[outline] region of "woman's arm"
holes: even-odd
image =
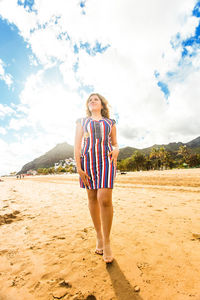
[[[114,124],[111,131],[111,141],[112,145],[114,148],[118,148],[119,150],[119,147],[117,141],[117,140],[116,125]]]
[[[113,159],[114,163],[114,164],[117,168],[117,159],[119,152],[119,147],[117,141],[116,125],[115,124],[112,126],[111,135],[111,143],[113,147],[113,150],[107,155],[112,155],[111,159],[111,163]]]
[[[83,182],[88,189],[89,187],[88,179],[90,179],[89,175],[84,171],[82,170],[81,165],[81,148],[83,133],[84,133],[83,130],[80,119],[75,123],[77,123],[75,136],[74,155],[76,163],[77,171],[79,174]]]
[[[81,170],[81,158],[80,160],[81,154],[81,147],[83,134],[83,130],[82,126],[80,122],[77,122],[75,135],[74,152],[74,157],[76,162],[77,170],[77,172],[80,168]]]

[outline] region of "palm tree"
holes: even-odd
[[[140,169],[144,169],[145,167],[146,159],[145,155],[139,152],[140,151],[135,151],[135,152],[132,156],[135,163],[135,165],[138,172]]]
[[[182,163],[184,163],[188,164],[190,155],[190,152],[186,145],[181,145],[183,146],[180,146],[178,150],[177,155],[182,157]]]
[[[154,148],[151,149],[150,156],[149,154],[150,159],[152,159],[156,168],[157,170],[160,164],[159,160],[160,156],[159,152],[159,148],[152,147]]]
[[[162,168],[166,163],[167,153],[167,152],[164,146],[162,147],[160,147],[158,155],[161,163]]]

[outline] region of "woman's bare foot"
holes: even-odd
[[[112,262],[114,258],[113,258],[111,249],[110,244],[111,243],[105,243],[103,249],[103,258],[106,263],[110,263]]]
[[[95,254],[96,253],[102,255],[103,253],[103,238],[101,237],[97,237],[96,246]]]

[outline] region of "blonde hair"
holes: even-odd
[[[86,102],[86,116],[89,117],[91,116],[91,111],[89,109],[88,104],[89,100],[92,95],[97,95],[98,97],[101,101],[101,103],[103,107],[101,110],[101,115],[106,118],[110,118],[110,114],[109,107],[111,105],[109,105],[107,100],[101,95],[98,93],[91,93]]]

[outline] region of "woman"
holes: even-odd
[[[76,127],[75,146],[74,153],[76,162],[77,170],[79,174],[80,188],[86,188],[88,196],[88,204],[91,216],[97,235],[97,240],[95,253],[102,255],[103,253],[103,258],[106,263],[111,263],[113,259],[110,243],[110,234],[113,216],[112,195],[113,186],[116,175],[117,159],[119,152],[116,135],[116,121],[109,118],[108,102],[104,97],[97,93],[92,93],[86,101],[86,113],[87,117],[76,119]],[[82,138],[84,138],[84,143],[82,143]]]

